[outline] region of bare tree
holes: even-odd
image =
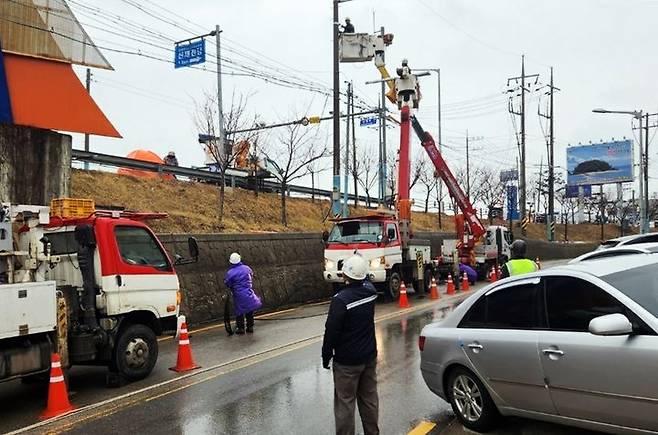
[[[419,179],[420,183],[424,186],[425,190],[424,210],[427,214],[429,210],[429,203],[430,197],[434,189],[436,189],[438,185],[438,180],[437,175],[432,166],[428,165],[424,165],[420,174]]]
[[[371,191],[375,186],[378,179],[378,162],[370,151],[364,147],[361,151],[361,155],[357,162],[358,171],[356,172],[359,174],[357,180],[359,184],[363,189],[366,195],[367,207],[371,207]]]
[[[228,132],[225,144],[219,143],[218,122],[217,97],[207,91],[201,103],[197,103],[194,118],[195,127],[200,131],[205,132],[211,139],[203,144],[207,154],[213,162],[214,168],[220,177],[219,214],[219,222],[223,223],[225,198],[226,176],[227,170],[234,165],[238,156],[245,153],[241,146],[232,146],[246,141],[249,145],[256,136],[256,132],[248,132],[230,135],[230,132],[245,129],[252,126],[256,123],[257,118],[248,118],[246,110],[248,98],[242,95],[238,97],[233,94],[229,111],[224,114],[224,129]]]
[[[280,131],[278,145],[270,152],[265,153],[269,161],[276,169],[273,174],[281,184],[281,222],[284,227],[288,225],[286,201],[288,185],[293,181],[309,174],[309,166],[323,157],[328,153],[326,143],[319,144],[317,128],[301,126],[300,122],[282,127]]]

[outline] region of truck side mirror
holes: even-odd
[[[199,250],[198,243],[195,237],[189,237],[188,240],[188,247],[189,253],[191,257],[194,261],[198,261],[199,254]]]
[[[329,236],[329,232],[326,230],[325,229],[322,233],[322,239],[325,244],[328,242]]]
[[[387,234],[386,234],[388,241],[395,239],[396,235],[396,232],[394,228],[388,228],[387,230]]]

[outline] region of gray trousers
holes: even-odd
[[[356,399],[365,435],[379,435],[378,418],[378,402],[376,368],[376,357],[370,363],[359,365],[342,365],[334,362],[333,366],[334,386],[334,410],[336,430],[336,435],[353,435],[355,431],[355,401]]]

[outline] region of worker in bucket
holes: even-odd
[[[376,371],[377,349],[374,320],[375,304],[377,293],[371,282],[366,279],[368,274],[368,262],[358,254],[345,260],[342,270],[347,285],[332,298],[326,322],[322,353],[322,364],[325,369],[329,369],[333,358],[334,398],[334,415],[337,435],[351,435],[355,433],[355,400],[358,406],[365,435],[379,434],[378,419],[378,400]]]
[[[503,278],[520,275],[537,271],[538,267],[534,261],[526,258],[527,247],[526,242],[520,239],[516,239],[510,246],[511,254],[512,259],[507,262],[502,268],[501,272]]]
[[[345,24],[346,25],[342,26],[343,30],[343,33],[355,33],[355,29],[353,25],[352,23],[351,25],[351,19],[348,17],[346,17],[345,20]]]
[[[236,333],[241,335],[245,333],[245,317],[246,319],[246,333],[253,333],[254,329],[254,311],[260,308],[262,305],[260,298],[256,295],[253,289],[253,272],[251,268],[243,263],[239,253],[235,252],[230,255],[229,259],[230,267],[225,276],[224,283],[232,292],[234,304],[234,310],[236,317]]]

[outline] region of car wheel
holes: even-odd
[[[401,282],[402,282],[400,275],[396,272],[393,272],[389,277],[387,283],[388,296],[395,301],[399,298]]]
[[[115,347],[112,367],[116,369],[123,377],[131,381],[136,381],[146,378],[152,371],[156,363],[158,355],[158,344],[155,334],[152,329],[147,326],[139,324],[133,324],[124,329],[120,334]]]
[[[496,407],[486,389],[482,383],[471,371],[461,367],[452,371],[449,376],[448,387],[449,400],[453,410],[459,420],[467,428],[479,432],[485,432],[494,428],[500,416]]]

